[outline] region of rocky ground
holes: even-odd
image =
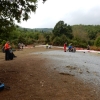
[[[6,89],[6,87],[4,90],[0,91],[0,100],[98,100],[100,99],[99,92],[100,91],[96,91],[96,88],[89,84],[87,84],[83,82],[79,79],[74,76],[69,74],[59,73],[54,69],[54,70],[49,67],[53,66],[54,61],[51,60],[46,57],[42,54],[41,53],[37,54],[32,54],[30,53],[42,51],[43,52],[47,51],[47,49],[43,47],[36,47],[34,48],[24,48],[24,49],[19,51],[15,51],[14,54],[18,57],[13,59],[14,60],[6,61],[4,59],[4,53],[0,52],[0,81],[4,83],[5,85],[10,87],[10,89]],[[48,49],[51,50],[59,50],[56,48],[52,48],[54,49]],[[57,64],[59,64],[58,61]]]

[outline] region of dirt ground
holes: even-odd
[[[14,54],[18,57],[13,59],[14,60],[6,61],[4,59],[4,53],[0,52],[0,81],[4,83],[5,85],[10,87],[10,89],[9,90],[5,89],[1,91],[0,92],[0,100],[100,100],[100,96],[96,94],[98,93],[97,92],[92,85],[83,83],[83,82],[70,75],[66,75],[60,74],[54,70],[51,70],[49,67],[50,66],[52,65],[52,61],[49,60],[49,65],[47,63],[48,61],[48,59],[43,56],[44,55],[38,54],[39,55],[33,54],[28,54],[30,53],[40,51],[46,51],[46,48],[42,47],[37,47],[33,48],[29,48],[18,51],[15,51]],[[51,49],[48,50],[50,50],[57,49],[55,48]],[[50,63],[51,61],[51,65]],[[46,66],[48,65],[48,67]]]

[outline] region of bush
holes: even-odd
[[[95,46],[100,47],[100,36],[96,38],[95,42]]]
[[[100,47],[94,46],[90,46],[90,49],[93,50],[100,51]]]
[[[61,41],[60,37],[55,37],[55,39],[53,41],[53,45],[60,46],[61,45]]]
[[[3,47],[5,45],[6,41],[7,40],[3,40],[1,43],[1,47]]]

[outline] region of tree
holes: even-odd
[[[89,31],[88,30],[88,35],[91,40],[96,38],[97,32]]]
[[[65,21],[59,21],[55,26],[53,30],[53,34],[56,36],[61,36],[63,34],[67,36],[67,37],[71,39],[73,36],[71,33],[72,33],[72,29],[70,25],[68,25],[65,23],[63,22]]]
[[[35,12],[37,7],[37,4],[38,0],[0,0],[0,35],[4,33],[7,34],[12,31],[15,27],[14,21],[17,20],[15,21],[20,22],[21,20],[22,19],[27,21],[30,17],[29,15],[31,12]],[[44,2],[47,0],[42,0],[44,4]]]
[[[5,20],[0,20],[0,38],[5,40],[9,39],[10,35],[10,34],[14,29],[15,31],[15,26],[12,22]]]
[[[50,43],[50,33],[43,33],[43,35],[45,39],[45,43]]]
[[[19,23],[22,17],[23,20],[28,20],[29,18],[29,13],[31,12],[35,12],[36,10],[37,5],[35,4],[39,1],[37,0],[0,0],[0,20],[11,20],[9,21],[17,20]],[[46,0],[43,0],[44,3]]]
[[[53,41],[53,45],[55,45],[60,46],[61,44],[61,38],[57,36],[58,37],[55,37]]]

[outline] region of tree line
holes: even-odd
[[[14,46],[16,47],[18,43],[24,43],[25,45],[36,44],[45,44],[47,43],[53,45],[59,46],[63,46],[63,44],[67,42],[67,44],[71,43],[76,47],[81,47],[86,48],[89,43],[90,46],[94,46],[98,48],[100,47],[100,25],[72,25],[74,26],[69,25],[63,21],[60,21],[55,24],[54,28],[45,28],[40,30],[41,29],[30,29],[18,27],[19,26],[14,27],[14,29],[8,33],[4,32],[6,33],[0,34],[0,41],[1,45],[5,45],[4,44],[7,40],[11,40],[10,41],[13,45]],[[46,29],[46,32],[45,30]]]

